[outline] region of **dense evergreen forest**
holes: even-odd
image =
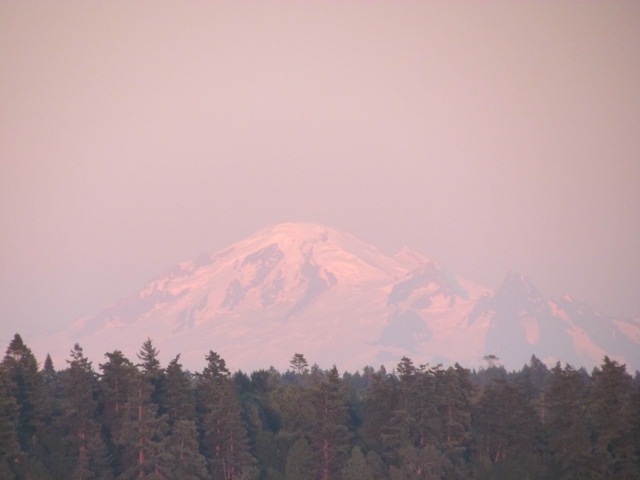
[[[214,479],[218,480],[517,479],[640,479],[640,378],[631,376],[624,366],[605,357],[601,366],[590,373],[559,364],[549,369],[535,357],[519,371],[508,372],[497,364],[495,357],[487,357],[487,367],[474,372],[457,365],[451,367],[416,365],[406,357],[391,371],[366,367],[360,372],[340,374],[335,367],[325,370],[309,365],[303,354],[294,353],[286,373],[271,368],[251,373],[230,372],[221,356],[210,350],[203,371],[194,373],[183,370],[179,356],[163,367],[151,339],[144,343],[136,359],[128,359],[118,350],[105,354],[104,362],[94,368],[78,344],[72,349],[64,370],[56,370],[49,356],[41,367],[30,350],[16,334],[0,366],[0,479],[69,480],[169,479],[174,480]]]

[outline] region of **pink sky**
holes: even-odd
[[[548,298],[569,294],[613,315],[640,316],[640,4],[636,2],[83,2],[0,1],[0,314],[0,344],[6,344],[16,331],[29,335],[66,324],[142,287],[150,277],[203,251],[219,250],[273,223],[305,220],[335,226],[393,254],[405,244],[458,274],[495,289],[509,269],[527,275]]]

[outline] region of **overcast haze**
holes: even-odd
[[[15,331],[27,337],[67,324],[141,288],[153,276],[204,251],[217,251],[269,225],[287,221],[315,222],[342,229],[392,255],[405,244],[457,274],[495,289],[509,270],[527,275],[548,299],[568,293],[611,315],[640,316],[640,2],[633,2],[202,2],[0,2],[0,342],[6,346]]]

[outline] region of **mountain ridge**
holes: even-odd
[[[497,355],[508,368],[520,368],[533,354],[547,363],[560,361],[587,367],[598,365],[604,354],[639,369],[640,321],[609,318],[568,297],[549,302],[525,276],[510,272],[494,291],[439,268],[432,260],[405,247],[393,257],[345,232],[313,223],[287,223],[265,228],[219,252],[201,254],[191,261],[184,262],[153,278],[144,288],[46,338],[34,338],[34,351],[51,354],[57,362],[63,361],[72,345],[78,342],[95,361],[116,348],[134,356],[145,339],[151,337],[167,361],[179,353],[186,367],[196,370],[209,350],[218,351],[231,367],[247,370],[276,366],[284,369],[294,352],[303,352],[309,360],[327,368],[335,362],[342,369],[356,370],[367,365],[393,367],[405,354],[419,363],[459,363],[471,367],[481,366],[483,355]]]

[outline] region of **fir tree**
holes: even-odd
[[[158,416],[158,405],[152,401],[153,387],[147,376],[136,370],[132,380],[131,392],[123,408],[124,415],[114,438],[114,442],[120,447],[123,453],[123,473],[119,478],[126,479],[141,478],[148,475],[162,478],[167,476],[169,468],[164,449],[164,444],[168,430],[166,416]]]
[[[241,418],[241,409],[230,374],[223,359],[216,352],[210,351],[206,357],[207,365],[201,374],[198,386],[201,416],[201,424],[204,431],[205,450],[213,478],[221,480],[234,480],[255,471],[253,467],[255,461],[248,449],[246,429]]]
[[[309,433],[312,447],[317,454],[316,463],[317,476],[321,480],[329,480],[336,477],[343,465],[344,458],[347,452],[350,435],[347,425],[349,419],[348,414],[348,407],[344,385],[335,366],[326,373],[326,377],[312,390],[313,426]]]
[[[180,419],[175,420],[171,428],[171,432],[164,445],[164,456],[167,467],[166,472],[166,478],[173,480],[201,480],[208,479],[209,475],[205,458],[199,453],[198,434],[195,422],[192,420]]]
[[[485,470],[487,474],[500,478],[524,476],[526,474],[535,477],[543,466],[540,441],[541,433],[541,425],[533,407],[519,388],[504,380],[496,380],[493,385],[486,387],[473,413],[473,419],[476,448],[476,464],[480,469],[477,474]]]
[[[631,410],[632,380],[625,367],[605,356],[604,361],[600,368],[594,370],[592,390],[589,405],[589,411],[592,422],[593,436],[593,470],[599,475],[609,478],[635,478],[639,474],[635,460],[635,452],[631,442]]]
[[[158,358],[159,352],[154,346],[152,340],[148,338],[143,344],[140,351],[137,356],[141,363],[137,365],[150,382],[153,387],[151,398],[153,402],[160,406],[164,405],[164,398],[166,386],[166,379],[165,372],[162,368]]]
[[[347,461],[344,468],[342,470],[342,480],[358,480],[371,479],[373,475],[372,469],[366,461],[364,456],[360,448],[356,446],[352,449],[350,457]]]
[[[285,480],[314,480],[315,476],[313,465],[313,452],[308,442],[304,437],[300,437],[292,446],[287,456],[285,471]]]
[[[387,434],[390,428],[391,414],[398,409],[398,383],[395,378],[390,376],[384,372],[381,371],[371,374],[371,384],[365,395],[363,402],[363,420],[360,435],[364,444],[370,451],[372,450],[382,454],[387,443]]]
[[[588,478],[589,474],[588,467],[591,450],[586,420],[585,396],[586,386],[581,375],[568,364],[563,369],[558,361],[548,378],[544,393],[544,426],[548,439],[550,454],[550,470],[556,473],[555,479],[575,479]]]
[[[179,362],[180,355],[177,355],[169,364],[166,370],[165,393],[162,408],[167,414],[170,425],[177,420],[195,420],[195,397],[191,382],[187,373],[182,369],[182,365]]]
[[[63,372],[62,381],[62,394],[61,415],[59,420],[60,430],[69,446],[70,451],[67,458],[66,467],[67,472],[65,476],[73,480],[107,479],[112,477],[112,473],[106,461],[107,457],[106,448],[101,438],[101,429],[96,417],[97,405],[97,376],[92,367],[91,363],[83,354],[83,349],[76,343],[68,361],[69,367]]]
[[[99,379],[100,409],[103,417],[102,424],[106,433],[107,445],[110,450],[114,472],[117,476],[122,473],[124,468],[123,462],[127,453],[124,449],[124,443],[118,438],[123,430],[127,412],[125,408],[129,399],[133,394],[133,386],[137,372],[133,364],[118,350],[105,354],[107,361],[99,366],[102,371]]]
[[[20,335],[16,334],[7,349],[2,365],[12,383],[12,392],[19,408],[18,425],[18,436],[22,450],[28,452],[33,448],[32,440],[38,427],[42,426],[43,419],[48,414],[44,410],[44,388],[41,375],[39,375],[37,362],[30,349],[24,344]]]
[[[10,480],[15,478],[15,466],[22,461],[18,439],[16,434],[18,423],[18,415],[19,411],[17,403],[11,393],[11,385],[5,367],[0,364],[0,478]]]
[[[456,364],[444,371],[439,370],[436,375],[437,388],[439,392],[438,397],[438,409],[439,426],[438,441],[443,453],[448,459],[453,470],[447,472],[447,478],[467,478],[469,475],[465,459],[471,442],[471,400],[473,389],[470,379],[470,371]]]
[[[309,373],[308,363],[306,359],[303,354],[295,353],[291,360],[290,359],[290,364],[295,374],[299,376],[305,374]]]
[[[191,384],[187,374],[182,368],[177,355],[169,364],[166,371],[164,403],[163,409],[166,413],[170,431],[164,446],[164,460],[167,465],[169,478],[177,480],[194,480],[202,478],[208,478],[206,459],[199,453],[198,434],[195,418],[195,400]]]
[[[46,465],[48,454],[46,447],[42,443],[42,439],[47,437],[48,431],[51,427],[51,413],[47,408],[43,379],[36,360],[30,349],[24,343],[20,335],[16,334],[7,349],[6,354],[1,365],[5,370],[10,383],[10,390],[18,406],[17,435],[21,450],[26,454],[20,462],[18,476],[31,477],[40,477],[44,480],[50,478],[51,474]]]

